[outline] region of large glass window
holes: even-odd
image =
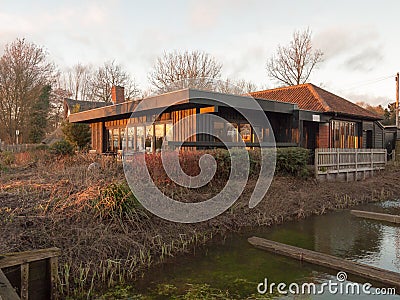
[[[221,141],[224,140],[225,136],[224,129],[224,123],[220,122],[214,122],[213,134],[214,133],[216,137],[217,138],[221,140]]]
[[[248,143],[252,142],[251,137],[251,128],[250,124],[240,124],[240,133],[241,137],[244,142]]]
[[[117,152],[115,151],[119,150],[119,129],[117,128],[115,129],[113,129],[112,134],[113,137],[112,142],[113,140],[112,145],[112,151]]]
[[[250,143],[257,139],[252,137],[253,132],[250,124],[242,123],[236,123],[232,122],[230,123],[214,122],[214,133],[216,137],[224,141],[236,143],[241,139],[246,143]],[[262,136],[262,129],[258,128],[258,129]]]
[[[153,125],[148,125],[147,127],[146,125],[146,130],[145,135],[146,133],[145,146],[146,152],[152,152],[153,150],[153,134],[154,136],[153,129]]]
[[[172,126],[171,113],[163,113],[153,125],[145,121],[152,121],[157,118],[153,115],[149,115],[127,119],[124,119],[105,122],[107,141],[107,151],[116,153],[120,150],[124,150],[126,152],[144,151],[146,150],[150,152],[160,149],[164,138],[173,141],[173,134],[172,130],[169,130]],[[169,132],[165,132],[167,128]]]
[[[112,146],[113,144],[113,130],[111,129],[109,130],[108,131],[108,140],[107,151],[109,152],[113,150]]]
[[[161,149],[162,145],[165,134],[165,125],[163,124],[156,124],[155,127],[155,132],[156,146],[155,144],[156,151],[162,150]]]
[[[137,141],[136,148],[137,146],[136,150],[141,152],[145,150],[145,127],[143,126],[139,126],[137,127],[136,128],[136,137]]]
[[[131,152],[136,150],[135,147],[135,127],[131,126],[130,125],[127,129],[127,150]]]
[[[234,123],[229,123],[231,124],[226,124],[226,130],[227,140],[230,142],[237,142],[238,140],[238,128],[237,130],[238,125]]]
[[[167,141],[173,141],[173,130],[172,125],[173,124],[169,123],[167,124],[166,125],[166,137],[165,137]]]
[[[358,124],[355,122],[332,120],[331,123],[331,144],[333,148],[359,148],[359,135]]]
[[[125,128],[120,128],[119,146],[119,150],[125,149],[127,144],[126,143]]]

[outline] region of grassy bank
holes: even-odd
[[[98,167],[90,171],[86,168],[95,158],[80,154],[70,157],[57,157],[45,151],[22,153],[11,159],[7,165],[1,168],[0,191],[0,253],[29,250],[55,246],[62,249],[62,255],[60,259],[59,292],[62,298],[88,298],[110,287],[132,281],[143,275],[148,268],[183,253],[188,253],[205,244],[215,237],[250,226],[264,226],[307,217],[312,214],[322,214],[332,209],[345,208],[356,204],[399,197],[397,182],[400,172],[400,168],[390,167],[373,178],[364,181],[351,183],[319,183],[310,177],[276,176],[265,198],[255,209],[248,209],[248,201],[256,182],[256,177],[251,177],[241,198],[225,213],[209,221],[196,224],[177,224],[160,219],[143,209],[126,185],[121,164],[117,164],[111,159],[103,159]],[[221,178],[195,192],[163,182],[165,191],[172,191],[178,200],[193,199],[201,201],[219,191],[225,181]]]

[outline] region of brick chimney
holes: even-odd
[[[124,87],[120,86],[112,86],[111,93],[112,100],[113,104],[117,104],[125,102],[124,91]]]

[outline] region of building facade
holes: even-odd
[[[273,134],[277,147],[304,147],[312,150],[316,148],[383,148],[381,133],[377,123],[379,117],[348,101],[311,84],[297,86],[251,93],[251,97],[234,95],[191,89],[186,89],[155,96],[136,101],[125,101],[122,87],[113,87],[113,104],[69,114],[69,122],[78,122],[90,124],[92,131],[92,149],[98,153],[117,152],[124,149],[131,152],[144,151],[157,152],[166,140],[169,147],[183,143],[183,147],[194,149],[202,149],[224,147],[223,140],[233,147],[242,141],[250,148],[259,146],[261,142],[271,141]],[[254,98],[268,118],[271,127],[251,126],[246,118],[235,109],[239,107],[251,114],[250,99]],[[188,132],[198,128],[200,133],[202,128],[211,128],[216,135],[198,134],[185,138]],[[174,124],[188,116],[192,116],[185,126],[172,130]],[[203,116],[214,115],[227,120],[228,124]],[[70,101],[69,106],[74,104]]]

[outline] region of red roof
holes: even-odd
[[[341,97],[329,92],[310,83],[302,84],[301,85],[291,86],[249,93],[254,97],[257,98],[293,103],[298,105],[299,109],[320,112],[326,112],[335,113],[354,116],[363,118],[380,119],[379,116]]]

